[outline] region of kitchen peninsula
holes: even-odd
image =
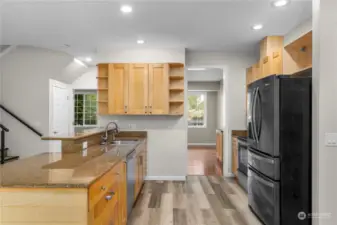
[[[76,134],[72,136],[64,136],[44,137],[43,140],[62,140],[62,153],[56,153],[45,153],[0,166],[0,225],[17,224],[31,225],[36,224],[43,224],[92,225],[103,224],[126,225],[127,219],[127,189],[126,158],[132,152],[136,157],[135,173],[134,203],[140,191],[146,174],[146,167],[144,162],[146,158],[146,132],[121,132],[116,139],[135,140],[135,143],[99,145],[100,137],[104,131],[96,129],[83,134]],[[78,149],[82,142],[87,142],[88,147],[84,149]],[[75,148],[69,148],[71,142]]]

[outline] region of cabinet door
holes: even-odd
[[[236,138],[232,138],[232,169],[233,175],[234,173],[236,177],[237,176],[238,162],[238,151],[237,140]]]
[[[272,74],[271,71],[271,60],[269,56],[267,56],[263,58],[262,61],[262,76],[261,78],[268,76]]]
[[[119,178],[119,187],[120,189],[119,194],[120,192],[119,199],[119,206],[120,224],[122,225],[126,225],[127,223],[127,195],[126,190],[127,192],[126,169],[126,163],[123,163]]]
[[[247,68],[246,73],[246,84],[247,86],[251,83],[253,82],[253,67],[249,67],[251,68]]]
[[[123,114],[127,113],[128,99],[128,75],[129,73],[128,68],[129,68],[128,64],[109,64],[108,93],[108,104],[109,114]]]
[[[128,78],[129,78],[128,83],[129,83],[128,114],[142,115],[148,113],[148,107],[147,109],[148,103],[148,64],[130,64],[130,70]]]
[[[109,210],[107,216],[107,222],[104,224],[101,225],[121,225],[119,218],[119,203],[118,201],[114,201],[110,203],[109,204]]]
[[[219,144],[219,158],[220,162],[223,162],[223,138],[222,133],[220,133],[218,134]]]
[[[142,187],[144,180],[144,153],[141,153],[140,157],[139,158],[139,192]]]
[[[277,51],[273,52],[272,59],[272,66],[271,71],[272,69],[272,74],[283,74],[283,69],[282,50]]]
[[[149,106],[148,104],[149,110],[149,114],[158,114],[156,115],[165,114],[169,114],[169,68],[168,64],[149,64]]]
[[[260,62],[259,62],[255,64],[254,64],[252,68],[252,76],[251,81],[253,82],[261,78],[262,77],[261,73],[262,73]]]
[[[139,158],[137,155],[136,160],[135,175],[135,183],[134,196],[135,200],[137,199],[139,187]]]

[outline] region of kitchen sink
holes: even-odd
[[[109,144],[116,145],[130,145],[135,144],[140,141],[138,140],[116,140],[114,141],[113,141]]]

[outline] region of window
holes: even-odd
[[[74,98],[74,125],[77,126],[93,126],[97,125],[97,93],[95,92],[89,92],[87,93],[75,93]]]
[[[207,93],[205,92],[189,91],[188,96],[188,126],[191,127],[198,127],[205,128],[206,126],[206,103]]]

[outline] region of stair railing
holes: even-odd
[[[5,153],[6,149],[5,144],[5,133],[10,131],[9,130],[9,129],[3,125],[1,124],[0,123],[1,135],[1,140],[0,147],[1,155],[0,164],[4,164],[5,162]]]
[[[42,133],[41,133],[31,126],[16,115],[11,111],[4,106],[0,104],[0,108],[10,115],[21,123],[37,135],[41,137],[43,136]]]

